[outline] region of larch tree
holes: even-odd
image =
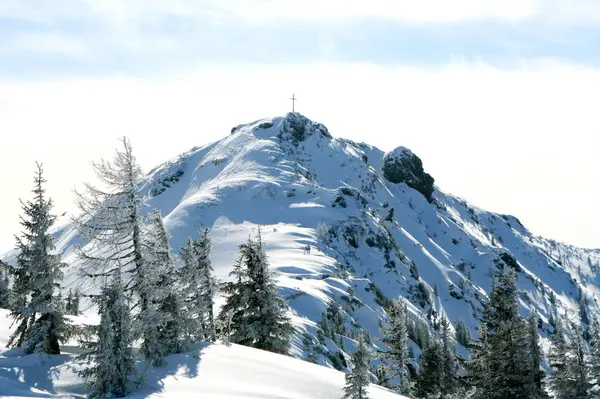
[[[23,347],[26,353],[42,352],[49,354],[60,354],[60,341],[66,341],[68,334],[68,325],[57,297],[63,275],[62,270],[64,266],[58,254],[53,254],[54,244],[50,230],[56,218],[51,212],[53,203],[46,195],[42,166],[36,163],[37,167],[34,179],[33,200],[22,202],[22,209],[25,214],[21,216],[22,236],[16,237],[18,254],[16,267],[10,269],[14,279],[11,309],[11,314],[17,326],[8,344],[17,347]]]
[[[113,336],[121,336],[125,340],[119,346],[121,350],[104,355],[103,350],[110,350],[111,346],[100,338],[99,350],[90,354],[92,362],[84,376],[101,385],[105,383],[101,380],[113,372],[102,368],[113,368],[111,364],[100,360],[105,356],[117,356],[112,361],[126,366],[133,360],[130,348],[122,346],[131,344],[131,308],[141,313],[149,307],[149,301],[143,290],[144,276],[141,208],[145,199],[138,194],[138,184],[142,172],[135,158],[129,140],[122,138],[123,148],[116,151],[114,158],[110,161],[93,162],[93,166],[102,187],[98,188],[88,183],[85,184],[85,193],[76,192],[76,200],[82,214],[74,220],[74,225],[88,241],[89,245],[77,249],[77,254],[81,260],[83,273],[88,277],[101,280],[99,284],[114,294],[113,290],[118,289],[123,299],[110,301],[105,304],[105,309],[111,321],[104,328],[110,328]],[[114,392],[124,392],[127,387],[121,387]],[[123,374],[121,382],[129,377]],[[122,369],[128,371],[127,366]]]
[[[219,317],[225,324],[229,324],[228,319],[231,313],[231,342],[286,355],[290,346],[290,340],[294,330],[287,312],[288,308],[286,300],[279,295],[275,281],[276,273],[270,270],[267,258],[259,229],[256,241],[249,238],[247,243],[239,246],[240,255],[231,274],[234,280],[223,285],[226,298]]]

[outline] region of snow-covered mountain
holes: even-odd
[[[494,270],[504,265],[517,268],[521,293],[520,302],[523,314],[535,307],[541,315],[543,336],[553,309],[572,317],[578,316],[580,290],[586,298],[590,314],[600,315],[596,298],[600,284],[597,273],[600,263],[600,251],[575,247],[532,235],[516,217],[487,212],[434,187],[434,178],[425,173],[420,158],[402,146],[387,154],[369,145],[332,137],[326,127],[297,113],[289,113],[284,117],[270,118],[235,127],[227,137],[208,145],[193,149],[150,171],[140,186],[141,192],[150,196],[147,209],[161,209],[175,252],[190,237],[197,238],[201,227],[211,227],[212,263],[218,279],[226,280],[238,255],[236,248],[261,227],[271,267],[281,273],[278,283],[291,308],[297,333],[294,339],[293,355],[302,358],[313,356],[316,363],[345,370],[348,350],[354,349],[353,332],[364,327],[374,338],[379,336],[379,322],[386,317],[382,305],[392,298],[404,297],[409,300],[412,317],[430,325],[441,315],[446,315],[455,327],[461,319],[475,336],[482,304],[490,290]],[[67,221],[56,232],[58,248],[70,266],[64,288],[94,289],[79,277],[77,261],[73,251],[75,245],[84,243]],[[318,323],[331,300],[339,303],[346,318],[345,338],[338,342],[317,340]],[[307,243],[312,247],[308,255],[304,250]],[[4,256],[10,263],[12,254]]]

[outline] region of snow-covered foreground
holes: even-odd
[[[189,397],[225,399],[236,398],[284,399],[341,398],[344,381],[344,374],[335,370],[296,359],[237,345],[227,346],[220,344],[199,345],[188,353],[169,356],[165,367],[147,371],[145,386],[131,392],[130,398],[158,397],[183,399]],[[5,310],[0,310],[0,397],[85,397],[84,383],[73,371],[72,354],[77,352],[78,347],[67,347],[65,355],[46,357],[35,355],[22,356],[18,351],[5,349],[8,340],[10,321]],[[372,399],[401,399],[402,397],[382,388],[372,385],[369,390]],[[143,374],[145,366],[140,362],[139,369]]]

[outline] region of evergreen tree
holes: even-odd
[[[550,338],[551,345],[548,357],[548,363],[551,369],[551,373],[548,376],[549,387],[550,387],[556,397],[561,399],[570,397],[569,370],[569,363],[566,338],[562,321],[559,317],[556,321],[556,326],[554,331]]]
[[[588,325],[590,322],[587,309],[587,301],[585,295],[581,290],[581,288],[580,288],[579,309],[579,311],[580,319],[583,324]]]
[[[589,353],[588,362],[588,373],[590,378],[594,385],[596,393],[595,397],[600,397],[600,394],[597,393],[600,392],[600,333],[597,326],[592,329],[591,346]]]
[[[456,339],[459,344],[466,348],[468,347],[471,340],[470,334],[468,329],[464,321],[461,320],[457,322],[456,329]]]
[[[427,398],[431,396],[442,394],[444,375],[443,369],[444,361],[443,346],[438,340],[434,338],[429,343],[428,347],[423,350],[421,354],[419,370],[416,385],[416,396],[420,398]]]
[[[8,271],[8,267],[5,263],[0,260],[0,308],[8,309],[10,305],[10,299],[9,290],[10,292],[9,284]]]
[[[491,374],[489,356],[491,348],[489,341],[488,342],[489,334],[486,323],[482,323],[478,329],[479,339],[471,341],[469,345],[470,353],[470,357],[467,363],[467,384],[475,388],[473,399],[484,399],[489,396],[491,389]]]
[[[540,364],[544,358],[539,344],[539,337],[537,329],[538,323],[538,317],[537,313],[534,309],[530,313],[527,319],[528,343],[528,349],[531,380],[531,389],[530,398],[534,399],[537,398],[546,398],[547,396],[543,385],[544,377],[544,371],[541,369]]]
[[[73,297],[72,290],[70,289],[66,299],[65,308],[65,313],[71,315],[72,315],[72,307]]]
[[[144,257],[142,278],[146,274],[154,276],[140,281],[140,290],[149,301],[147,308],[138,314],[136,320],[140,325],[139,332],[143,340],[141,351],[152,363],[158,365],[162,364],[162,359],[166,354],[179,352],[184,349],[184,324],[181,319],[182,302],[175,286],[176,282],[168,235],[162,217],[158,211],[154,211],[149,216],[149,222],[144,235]]]
[[[71,288],[70,290],[66,300],[66,305],[65,309],[67,314],[76,316],[79,315],[79,310],[80,296],[79,291],[76,290],[74,294]]]
[[[240,256],[230,275],[234,278],[234,281],[225,284],[224,289],[226,296],[226,301],[222,308],[220,318],[226,321],[228,312],[232,311],[231,336],[231,342],[277,353],[287,354],[289,349],[291,336],[294,330],[286,313],[287,305],[285,299],[279,296],[275,282],[276,274],[270,270],[259,229],[257,240],[249,239],[247,243],[239,246]]]
[[[84,341],[81,345],[84,350],[83,354],[78,357],[85,363],[86,367],[79,373],[81,377],[85,378],[90,389],[89,397],[93,398],[108,397],[123,397],[129,392],[128,387],[131,377],[135,375],[135,364],[131,348],[132,338],[130,310],[124,293],[124,289],[118,276],[115,276],[110,284],[102,288],[101,295],[97,298],[100,315],[100,324],[92,329],[98,341]]]
[[[382,341],[389,349],[383,353],[383,358],[390,362],[389,371],[390,375],[389,380],[398,378],[398,384],[395,388],[400,394],[409,394],[412,388],[410,380],[410,376],[407,365],[408,363],[408,338],[406,325],[407,315],[406,305],[400,301],[394,300],[388,310],[389,320],[381,329]]]
[[[14,276],[13,299],[11,306],[11,316],[18,325],[8,344],[17,347],[23,347],[26,353],[42,352],[55,355],[60,353],[60,342],[67,339],[68,325],[57,300],[59,282],[63,276],[61,269],[64,265],[58,255],[50,253],[54,250],[53,240],[49,231],[55,221],[55,216],[51,214],[52,202],[45,194],[43,172],[41,165],[36,163],[37,168],[34,180],[34,199],[21,204],[25,216],[21,216],[22,236],[17,238],[17,267],[10,269]]]
[[[582,328],[578,325],[572,325],[570,331],[568,344],[567,348],[570,360],[568,369],[569,379],[572,385],[571,389],[573,397],[580,399],[588,398],[590,387],[588,376],[587,364],[585,360],[586,353],[585,344],[582,335]]]
[[[190,318],[188,320],[188,334],[192,337],[198,340],[209,341],[214,341],[216,337],[215,324],[213,311],[214,303],[214,298],[217,292],[216,281],[213,275],[213,271],[210,259],[211,245],[208,229],[202,229],[199,240],[189,239],[185,248],[180,249],[181,255],[184,261],[184,266],[181,271],[181,277],[185,298],[185,307]]]
[[[475,397],[488,399],[501,398],[528,399],[532,386],[531,367],[527,361],[528,353],[528,343],[525,322],[519,317],[517,300],[518,292],[516,281],[516,274],[513,268],[505,268],[493,285],[489,302],[485,306],[482,324],[485,324],[485,331],[486,337],[480,337],[487,347],[487,352],[478,352],[476,361],[480,364],[470,370],[476,371],[478,367],[484,367],[490,375],[483,377],[470,376],[481,384],[481,378],[487,378],[486,385],[477,385]]]
[[[442,318],[441,327],[442,353],[442,364],[441,362],[442,380],[441,393],[444,395],[448,395],[454,393],[457,387],[456,365],[455,352],[451,340],[448,320],[444,317]]]
[[[370,367],[369,367],[371,355],[368,347],[366,343],[365,338],[361,335],[359,338],[357,351],[352,354],[352,370],[346,374],[345,379],[346,383],[344,389],[344,394],[342,399],[368,399],[367,389],[370,383],[369,376]]]

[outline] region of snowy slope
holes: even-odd
[[[344,373],[296,359],[237,345],[229,347],[219,344],[199,345],[188,353],[170,356],[165,367],[148,371],[144,387],[134,391],[128,398],[177,398],[196,397],[220,399],[246,398],[251,399],[337,399],[341,397],[344,383]],[[73,371],[78,366],[73,362],[71,354],[77,352],[77,348],[66,348],[66,355],[43,357],[36,355],[20,356],[19,351],[3,349],[9,336],[7,312],[0,309],[0,397],[77,397],[85,394],[84,384]],[[373,399],[403,399],[385,389],[372,385],[368,390]],[[141,361],[137,367],[142,374],[147,369]]]
[[[403,297],[411,301],[411,316],[428,324],[441,315],[447,315],[453,324],[462,319],[475,336],[481,306],[490,290],[493,271],[505,263],[518,266],[522,313],[537,308],[542,318],[542,335],[546,334],[554,295],[557,311],[576,318],[579,288],[586,294],[591,314],[600,315],[596,297],[600,286],[597,273],[600,262],[600,251],[573,247],[532,235],[515,217],[487,212],[436,189],[430,203],[422,194],[403,183],[397,184],[387,181],[382,171],[385,154],[372,146],[332,137],[324,126],[294,113],[281,117],[265,119],[236,127],[222,140],[194,149],[150,171],[139,189],[151,197],[148,207],[162,210],[175,252],[189,236],[196,238],[201,227],[210,227],[213,244],[212,262],[219,279],[226,280],[237,255],[237,248],[261,225],[271,266],[281,273],[279,284],[282,294],[288,298],[297,334],[294,340],[293,356],[306,358],[308,352],[317,350],[317,363],[346,370],[345,362],[353,347],[352,334],[362,327],[378,338],[378,323],[386,316],[381,304],[390,298]],[[67,220],[56,231],[58,247],[71,268],[64,282],[65,290],[78,286],[85,291],[95,289],[80,278],[73,247],[83,243]],[[317,324],[331,299],[341,304],[347,319],[347,333],[340,339],[344,344],[317,340]],[[313,342],[307,347],[301,338],[306,332]],[[308,242],[312,247],[311,255],[304,255],[303,248]],[[411,152],[401,147],[393,155]],[[341,363],[332,361],[337,355],[344,359]],[[8,254],[4,257],[11,263],[14,254]],[[393,218],[386,221],[393,207]]]

